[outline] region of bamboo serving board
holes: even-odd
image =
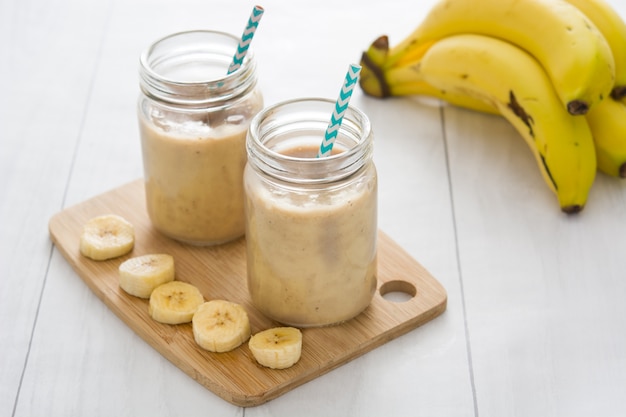
[[[246,344],[228,353],[211,353],[200,348],[194,341],[191,324],[165,325],[152,320],[148,313],[148,301],[128,295],[118,287],[118,266],[127,258],[150,253],[170,253],[175,259],[176,279],[192,283],[198,287],[206,299],[225,299],[243,304],[248,313],[253,334],[261,330],[279,325],[261,314],[253,306],[247,292],[246,279],[245,238],[218,247],[196,247],[180,244],[161,235],[152,228],[145,209],[143,180],[137,180],[57,213],[49,222],[49,231],[53,243],[93,292],[122,320],[151,346],[195,380],[217,395],[236,405],[246,407],[262,404],[355,358],[435,318],[446,310],[447,292],[426,270],[383,232],[379,232],[378,288],[370,306],[357,317],[343,324],[329,327],[303,329],[303,345],[301,360],[290,368],[282,370],[264,368],[256,363]],[[83,257],[79,251],[79,237],[84,223],[92,217],[110,213],[121,215],[135,225],[136,240],[133,252],[116,259],[97,262]],[[414,295],[407,302],[388,301],[382,294],[399,291]]]

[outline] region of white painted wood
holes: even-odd
[[[0,335],[0,415],[11,416],[19,393],[22,374],[27,364],[31,339],[37,318],[47,313],[39,310],[39,303],[46,282],[52,246],[47,236],[48,218],[63,207],[64,194],[71,173],[74,150],[79,139],[90,87],[97,65],[98,52],[94,49],[103,35],[106,12],[106,4],[89,6],[76,2],[27,2],[8,0],[0,3],[0,286]]]
[[[623,395],[626,367],[622,348],[626,339],[626,308],[623,302],[626,291],[624,278],[626,242],[622,237],[626,231],[626,182],[599,174],[586,208],[579,216],[568,217],[555,209],[556,201],[534,168],[534,161],[523,142],[505,122],[458,111],[446,112],[446,123],[451,152],[450,159],[461,268],[478,405],[482,415],[506,415],[520,412],[527,416],[557,415],[578,416],[593,414],[618,415],[626,409],[626,400]]]
[[[57,211],[141,176],[142,171],[135,117],[138,55],[153,39],[176,31],[206,27],[236,33],[241,32],[253,4],[237,0],[127,1],[7,0],[0,2],[0,312],[0,416],[175,415],[277,416],[282,415],[437,416],[619,416],[626,412],[626,308],[623,301],[626,297],[626,183],[599,174],[584,212],[574,218],[561,215],[518,134],[502,119],[409,98],[379,101],[356,91],[353,101],[369,115],[376,133],[375,157],[380,177],[380,226],[444,284],[449,293],[448,310],[438,319],[264,405],[246,410],[230,405],[197,384],[132,333],[88,289],[49,242],[46,222]],[[388,33],[392,45],[402,39],[421,19],[435,0],[355,3],[320,0],[307,5],[281,0],[270,0],[254,43],[266,104],[301,96],[336,96],[346,69],[377,36]],[[610,0],[622,16],[626,16],[626,3]]]

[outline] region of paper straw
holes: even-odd
[[[346,111],[347,111],[349,102],[358,79],[361,68],[359,65],[351,64],[346,74],[342,88],[338,98],[335,104],[335,108],[328,126],[325,132],[324,138],[319,149],[317,157],[320,158],[329,155],[332,149],[344,116]]]
[[[253,9],[238,45],[237,50],[229,67],[227,74],[231,74],[241,66],[249,48],[249,46],[263,14],[264,10],[262,7],[257,5]]]

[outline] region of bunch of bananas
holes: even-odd
[[[464,108],[504,116],[521,135],[533,153],[546,184],[555,194],[562,211],[569,214],[581,211],[584,207],[597,170],[612,176],[626,178],[626,25],[617,12],[603,0],[440,0],[412,33],[393,48],[385,35],[376,39],[362,56],[360,86],[366,94],[377,97],[424,95],[435,97]]]

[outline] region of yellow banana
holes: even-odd
[[[594,139],[597,157],[598,169],[606,174],[617,177],[626,178],[626,104],[620,101],[610,98],[603,101],[586,115]]]
[[[490,37],[480,35],[464,34],[441,39],[428,50],[414,68],[417,77],[446,93],[450,91],[479,99],[496,109],[512,124],[525,140],[534,155],[545,182],[557,196],[561,210],[567,213],[576,213],[583,209],[595,177],[597,165],[594,145],[587,118],[571,116],[562,106],[546,73],[537,61],[526,52],[510,43]],[[515,73],[523,74],[523,77],[510,77]]]
[[[359,78],[359,84],[363,91],[369,95],[376,97],[383,98],[387,97],[391,95],[388,89],[388,84],[386,83],[382,68],[387,58],[387,54],[389,49],[388,37],[384,35],[376,39],[369,47],[367,51],[363,53],[360,63],[362,68]]]
[[[369,95],[381,98],[393,96],[405,96],[424,95],[440,99],[457,106],[485,113],[500,114],[497,110],[481,101],[463,94],[457,94],[453,92],[444,92],[432,86],[420,78],[412,66],[419,65],[420,58],[434,42],[428,42],[428,47],[414,48],[410,57],[414,61],[409,61],[408,56],[403,58],[403,66],[393,68],[384,73],[380,69],[386,58],[389,46],[387,36],[382,36],[373,42],[367,51],[363,53],[360,64],[362,68],[359,83],[362,89]]]
[[[609,96],[588,112],[586,116],[595,146],[598,170],[612,176],[626,178],[626,103]],[[435,88],[422,79],[423,75],[420,68],[421,59],[403,68],[393,68],[387,72],[388,81],[386,87],[392,96],[425,95],[437,98],[459,107],[479,112],[491,114],[501,114],[497,108],[474,96],[468,95],[469,91],[463,93]]]
[[[455,106],[483,113],[499,115],[500,113],[497,109],[481,100],[464,93],[436,88],[424,81],[417,81],[410,83],[404,83],[393,88],[394,96],[402,96],[423,95],[436,98],[444,101]]]
[[[611,50],[606,40],[596,27],[580,10],[563,0],[536,0],[530,1],[508,0],[440,0],[416,29],[400,43],[389,50],[382,65],[378,64],[379,72],[383,73],[395,66],[402,66],[407,56],[414,62],[415,50],[419,52],[428,42],[456,34],[471,33],[495,37],[512,43],[527,51],[541,63],[551,80],[560,99],[570,114],[584,114],[594,105],[609,95],[614,84],[615,64]],[[514,71],[506,77],[526,77],[522,71]]]
[[[608,175],[617,177],[626,178],[626,103],[609,97],[598,104],[588,112],[586,116],[594,141],[598,170]],[[482,113],[501,115],[499,111],[494,107],[479,99],[465,94],[457,94],[453,92],[436,89],[425,82],[419,82],[403,84],[399,93],[393,95],[425,95],[441,99],[453,105]]]
[[[382,35],[373,42],[368,49],[364,54],[370,62],[375,67],[382,67],[385,62],[386,62],[389,49],[389,43],[387,35]]]
[[[615,64],[615,79],[614,86],[611,92],[611,96],[616,99],[620,99],[626,95],[626,24],[619,14],[612,7],[609,3],[604,0],[565,0],[569,3],[576,7],[588,17],[595,25],[607,41],[613,55]]]
[[[609,97],[598,104],[585,115],[587,119],[594,143],[598,170],[610,176],[626,178],[626,103]],[[437,98],[456,106],[470,110],[488,114],[501,115],[497,108],[477,98],[464,94],[458,94],[454,92],[437,89],[424,81],[411,83],[403,84],[396,95],[400,96],[407,95],[424,95]]]

